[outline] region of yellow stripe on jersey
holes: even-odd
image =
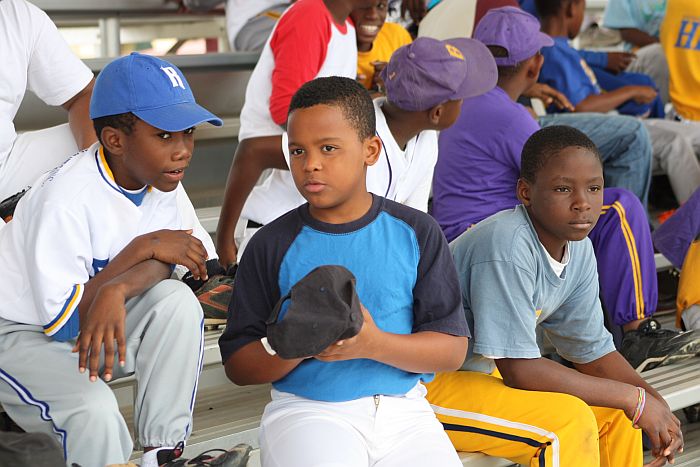
[[[44,329],[44,333],[50,336],[56,333],[70,318],[75,310],[76,310],[82,296],[83,290],[83,286],[80,284],[76,284],[71,294],[66,301],[64,307],[59,315],[53,320],[53,324],[47,328]]]
[[[626,211],[620,202],[616,201],[611,205],[606,205],[602,206],[602,214],[606,213],[611,209],[615,211],[620,219],[620,226],[627,246],[631,264],[632,264],[632,270],[634,287],[636,300],[636,314],[638,319],[645,319],[645,308],[642,289],[641,270],[638,252],[636,248],[636,242],[630,226],[626,217]]]

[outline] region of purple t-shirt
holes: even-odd
[[[497,87],[483,95],[464,100],[460,117],[454,125],[440,133],[438,162],[435,168],[433,184],[433,214],[450,242],[472,225],[501,210],[513,208],[518,202],[516,195],[516,185],[519,174],[522,148],[529,137],[539,129],[539,125],[523,106],[511,100],[503,89]]]

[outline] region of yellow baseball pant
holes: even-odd
[[[589,406],[578,398],[567,394],[521,390],[507,387],[499,377],[475,372],[460,371],[437,374],[434,381],[428,384],[428,399],[457,451],[482,452],[490,456],[506,458],[516,463],[533,467],[640,467],[643,463],[641,431],[632,427],[631,423],[622,410]]]
[[[676,324],[679,328],[681,324],[681,315],[683,311],[692,306],[700,304],[700,240],[695,240],[690,246],[687,253],[682,267],[677,296],[677,307]]]

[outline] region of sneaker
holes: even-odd
[[[246,467],[252,449],[251,445],[244,444],[239,444],[227,451],[222,449],[212,449],[202,453],[190,460],[181,458],[172,461],[163,465],[163,467]]]
[[[227,320],[229,303],[232,297],[234,278],[226,275],[218,275],[209,278],[195,293],[202,307],[204,315],[204,325],[225,325]]]
[[[620,352],[638,372],[644,371],[690,358],[700,352],[700,332],[693,331],[681,332],[661,328],[660,324],[654,318],[643,321],[637,330],[626,332],[623,336]]]
[[[0,217],[3,221],[8,222],[12,219],[15,209],[19,201],[27,192],[28,188],[23,190],[1,201],[0,202]]]

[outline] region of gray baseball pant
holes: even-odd
[[[42,326],[23,324],[0,319],[0,403],[11,418],[26,431],[47,433],[55,437],[63,447],[68,466],[75,462],[84,467],[101,467],[125,462],[132,454],[133,444],[126,423],[120,413],[113,393],[104,381],[89,382],[88,370],[82,374],[78,372],[78,354],[71,352],[73,342],[57,342],[44,335]],[[127,301],[126,331],[127,347],[126,366],[121,368],[116,357],[113,379],[135,374],[138,382],[134,413],[137,444],[141,446],[173,446],[189,436],[192,426],[192,411],[203,354],[203,318],[200,304],[190,289],[182,282],[165,279],[141,295]]]

